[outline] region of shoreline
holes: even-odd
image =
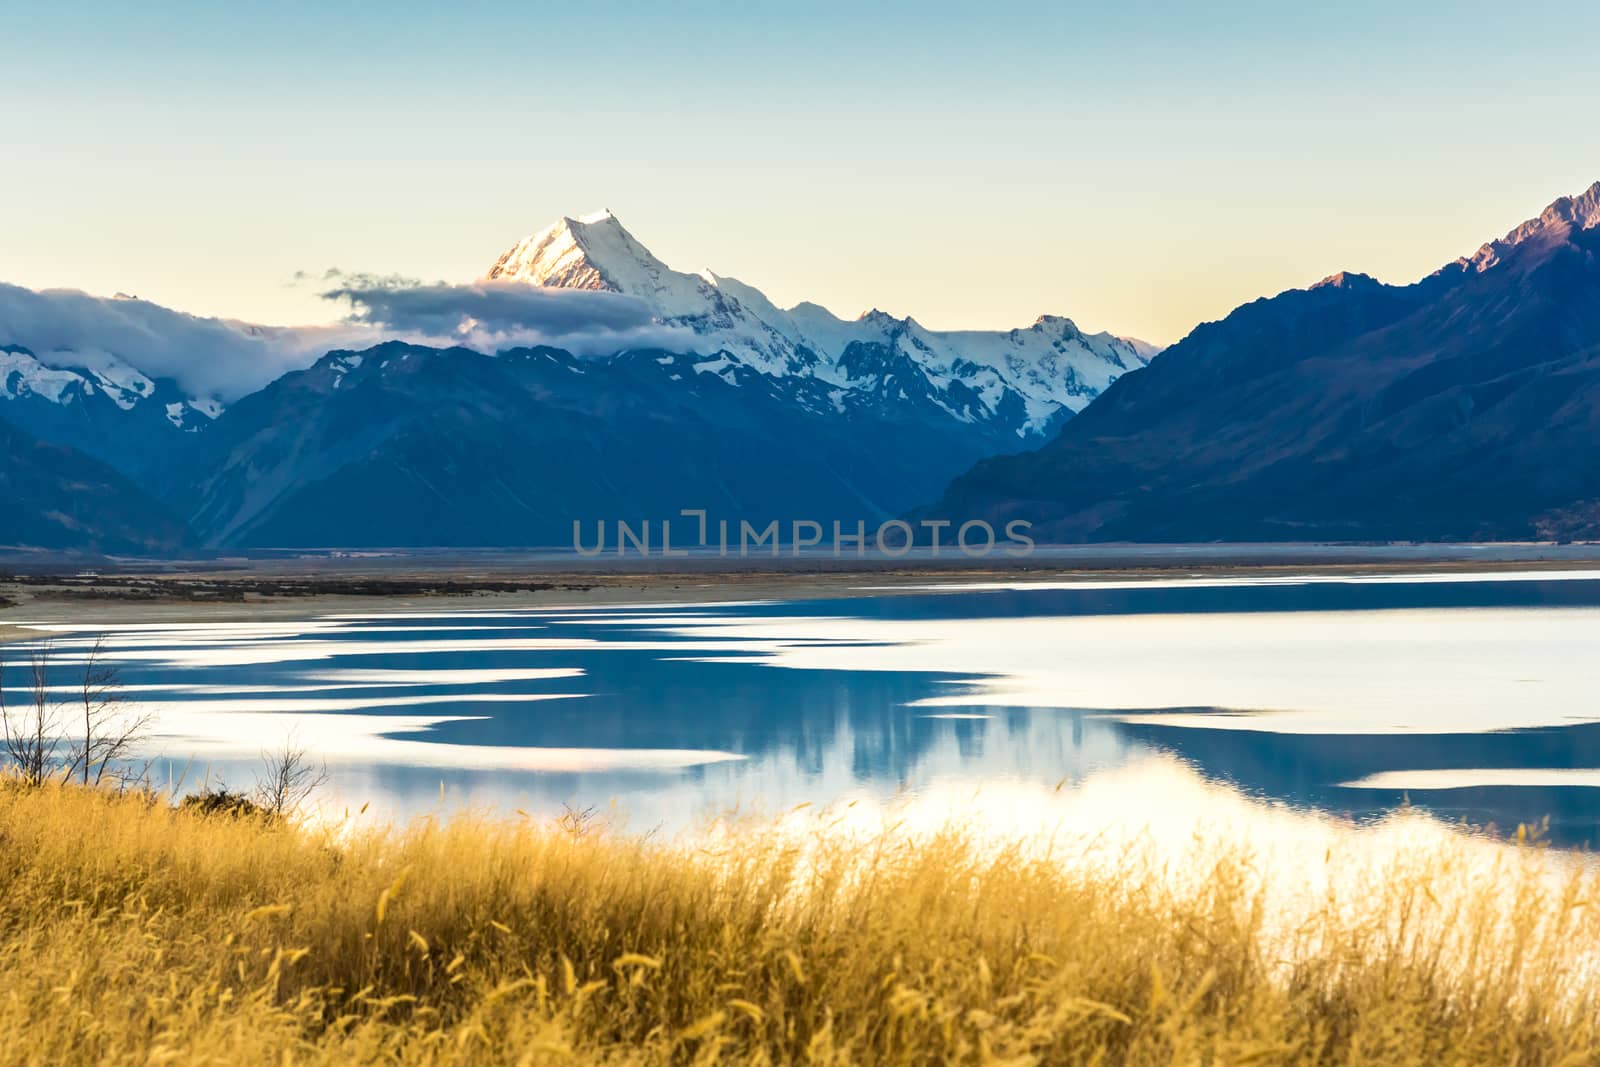
[[[734,600],[806,600],[925,593],[929,586],[983,582],[1135,581],[1177,578],[1259,578],[1593,570],[1600,580],[1600,545],[1372,546],[1216,546],[1101,546],[1016,560],[823,559],[643,561],[555,561],[507,555],[489,558],[460,556],[326,557],[233,561],[220,565],[147,562],[92,571],[75,568],[0,576],[0,643],[29,638],[28,623],[118,624],[304,618],[337,613],[424,613],[707,603]]]

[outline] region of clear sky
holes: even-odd
[[[338,312],[292,275],[334,267],[464,282],[481,274],[510,243],[558,217],[607,208],[671,266],[727,274],[763,288],[782,305],[810,298],[850,316],[872,305],[940,328],[1021,326],[1045,311],[1073,316],[1082,326],[1170,341],[1241,302],[1349,268],[1407,282],[1499,235],[1555,198],[1600,180],[1600,140],[1591,117],[1600,93],[1593,2],[1091,3],[337,3],[43,3],[0,0],[0,282],[132,293],[186,310],[276,323],[324,321]]]

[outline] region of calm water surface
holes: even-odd
[[[732,809],[778,811],[798,803],[896,795],[956,784],[1066,784],[1156,758],[1176,757],[1199,774],[1259,798],[1364,819],[1408,802],[1450,820],[1509,827],[1549,817],[1552,837],[1569,845],[1600,841],[1600,583],[1587,573],[1352,579],[1211,580],[953,587],[840,600],[326,617],[299,622],[114,628],[108,644],[132,699],[160,715],[158,776],[247,785],[260,750],[281,747],[289,734],[327,759],[336,801],[406,815],[467,804],[542,812],[615,804],[632,828],[677,827]],[[55,654],[62,686],[88,639],[83,629],[56,627]]]

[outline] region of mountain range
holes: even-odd
[[[910,318],[896,318],[875,308],[847,321],[810,302],[782,311],[753,286],[711,272],[688,274],[672,270],[653,256],[608,211],[581,218],[566,218],[516,244],[495,262],[485,280],[523,282],[537,286],[617,292],[643,301],[664,324],[689,328],[698,340],[696,351],[721,353],[770,377],[809,376],[842,392],[918,395],[960,420],[997,423],[1020,438],[1049,432],[1067,415],[1082,408],[1122,373],[1145,364],[1160,349],[1136,340],[1104,334],[1086,335],[1065,317],[1045,315],[1027,328],[1004,331],[929,331]]]
[[[1218,322],[1201,325],[1147,367],[1120,379],[1045,446],[1022,454],[987,458],[955,481],[927,516],[1033,520],[1035,536],[1050,541],[1516,540],[1600,537],[1600,201],[1600,182],[1578,196],[1562,198],[1500,239],[1410,285],[1387,285],[1359,273],[1339,273],[1314,286],[1246,304]]]
[[[492,351],[390,340],[383,322],[354,333],[383,343],[333,352],[237,398],[185,387],[175,377],[154,377],[110,343],[32,348],[0,331],[0,415],[15,432],[104,463],[149,498],[149,515],[178,514],[201,545],[216,547],[570,545],[573,520],[658,518],[699,506],[729,519],[879,520],[931,499],[957,474],[983,457],[1037,446],[1123,373],[1146,365],[1157,349],[1131,339],[1081,332],[1069,319],[1047,315],[1023,330],[938,332],[876,310],[846,321],[811,303],[781,310],[752,286],[722,276],[675,272],[650,253],[609,213],[561,221],[518,243],[460,295],[505,297],[519,292],[600,291],[634,302],[660,327],[651,344],[577,353],[553,344],[512,345]],[[103,550],[133,542],[85,522],[44,532],[0,517],[0,543]],[[193,331],[194,321],[138,301],[112,309],[138,311],[141,345],[165,329]],[[269,346],[279,335],[267,328],[223,324]],[[164,518],[149,530],[149,544],[171,544]]]
[[[570,545],[573,521],[662,519],[692,507],[726,519],[872,522],[892,517],[1031,521],[1038,542],[1600,539],[1600,182],[1414,283],[1393,286],[1352,270],[1242,306],[1163,351],[1047,316],[1011,332],[938,332],[876,310],[846,321],[811,303],[783,309],[735,278],[672,271],[607,214],[561,221],[517,243],[470,285],[384,289],[392,303],[425,298],[430,316],[461,324],[427,337],[375,315],[343,331],[368,343],[308,358],[281,355],[295,333],[194,318],[133,300],[94,303],[93,313],[133,324],[109,340],[77,324],[82,302],[53,308],[56,342],[42,344],[26,326],[50,318],[29,303],[57,298],[0,285],[0,544],[154,554],[207,548]],[[482,332],[478,308],[531,302],[545,317],[617,314],[566,344]],[[463,346],[468,328],[506,343]]]

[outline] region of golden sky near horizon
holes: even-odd
[[[781,306],[812,299],[847,317],[874,306],[937,328],[1006,328],[1061,313],[1083,325],[1168,343],[1242,302],[1350,269],[1395,282],[1413,281],[1600,178],[1600,143],[1581,135],[1580,103],[1600,96],[1600,76],[1581,34],[1540,29],[1584,22],[1587,4],[1539,0],[1510,11],[1478,1],[1297,10],[1246,0],[1215,4],[885,5],[866,10],[825,2],[800,12],[701,3],[554,12],[491,1],[370,11],[293,2],[251,12],[180,2],[148,10],[75,2],[11,12],[0,139],[8,147],[0,198],[0,282],[138,295],[182,310],[270,323],[322,322],[342,313],[294,275],[336,268],[454,282],[475,279],[513,242],[559,217],[608,208],[657,256],[682,271],[710,269],[760,287]]]

